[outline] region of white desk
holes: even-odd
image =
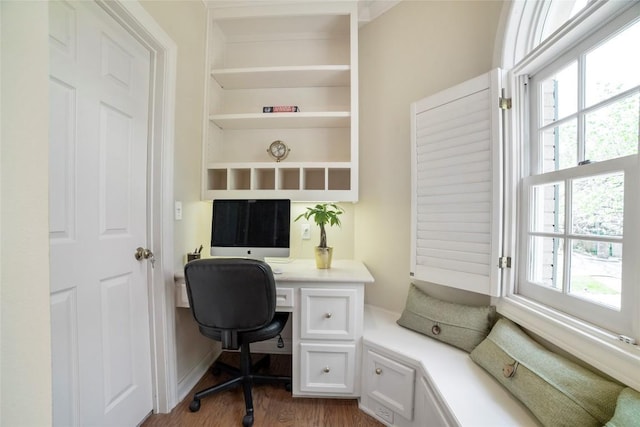
[[[362,262],[350,260],[334,260],[331,269],[323,270],[316,269],[314,260],[296,260],[289,262],[271,262],[272,269],[283,272],[275,275],[277,290],[277,310],[291,312],[292,391],[294,396],[333,397],[358,397],[360,393],[360,366],[362,345],[364,285],[375,281]],[[189,307],[183,278],[176,277],[178,283],[177,302],[178,307]],[[252,345],[252,351],[269,351],[269,345],[274,352],[279,352],[273,340],[266,343],[267,349]]]

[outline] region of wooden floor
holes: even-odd
[[[272,385],[258,385],[253,388],[255,427],[275,427],[279,426],[302,427],[321,427],[384,426],[370,416],[359,410],[356,399],[330,399],[292,398],[291,393],[286,391],[284,386]],[[241,387],[208,397],[201,400],[201,409],[195,413],[190,412],[189,407],[194,392],[201,390],[229,378],[225,373],[215,376],[209,371],[199,382],[184,400],[169,414],[160,414],[152,415],[143,423],[141,427],[190,427],[201,426],[214,427],[241,426],[245,412],[244,401]],[[281,375],[291,375],[291,357],[287,355],[272,355],[269,373]],[[238,367],[238,358],[236,353],[223,353],[219,359]]]

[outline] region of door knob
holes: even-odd
[[[153,265],[154,260],[153,256],[153,252],[151,252],[151,249],[139,247],[137,248],[136,249],[136,253],[132,255],[139,261],[142,261],[143,259],[147,259],[152,262],[150,263]]]

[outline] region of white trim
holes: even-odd
[[[117,0],[113,1],[95,0],[102,7],[149,49],[152,60],[152,84],[150,91],[152,102],[150,114],[150,155],[149,196],[148,206],[150,211],[149,239],[148,246],[155,254],[155,268],[151,270],[149,290],[150,329],[153,391],[153,409],[155,413],[169,413],[177,404],[177,363],[176,356],[173,254],[173,164],[177,47],[173,41],[141,5],[136,1]]]
[[[563,25],[540,44],[532,50],[534,36],[524,45],[517,47],[517,51],[513,53],[513,64],[517,64],[514,68],[515,74],[534,73],[540,66],[545,66],[561,53],[585,38],[594,33],[633,6],[638,7],[638,3],[629,1],[598,1],[592,3],[567,23]],[[527,27],[522,27],[528,23],[526,16],[522,16],[518,26],[518,31],[527,32]],[[511,36],[513,29],[510,23],[505,34],[507,38]]]
[[[536,47],[540,37],[538,21],[545,8],[545,1],[523,0],[518,0],[509,3],[504,10],[508,15],[501,40],[497,40],[496,45],[501,42],[501,53],[493,56],[501,59],[498,66],[504,69],[509,69],[515,66],[519,74],[521,68],[535,65],[548,60],[549,55],[574,43],[586,34],[579,28],[576,32],[576,27],[580,27],[586,22],[595,24],[591,25],[587,24],[590,33],[596,25],[603,25],[611,19],[636,3],[632,1],[595,1],[588,5],[573,19],[561,27],[548,37],[548,39]],[[554,49],[548,50],[552,44]],[[528,59],[523,60],[527,55]]]
[[[516,295],[511,295],[500,299],[497,306],[499,312],[528,330],[568,352],[613,378],[635,389],[640,389],[640,347],[622,343],[617,337],[607,332],[579,322],[575,319]]]
[[[177,387],[177,393],[178,401],[181,401],[188,396],[193,388],[203,377],[221,353],[221,349],[217,351],[212,351],[208,353],[188,372],[186,376],[179,381]]]

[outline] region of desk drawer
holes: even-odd
[[[336,289],[302,288],[301,293],[301,339],[310,339],[354,340],[356,332],[356,305],[357,293],[355,289]]]
[[[317,344],[301,343],[300,348],[300,392],[329,393],[345,394],[354,392],[355,374],[355,361],[356,349],[354,344]]]
[[[294,307],[294,288],[282,288],[276,287],[276,305],[277,309],[290,309]],[[284,311],[291,311],[289,310],[281,310]]]

